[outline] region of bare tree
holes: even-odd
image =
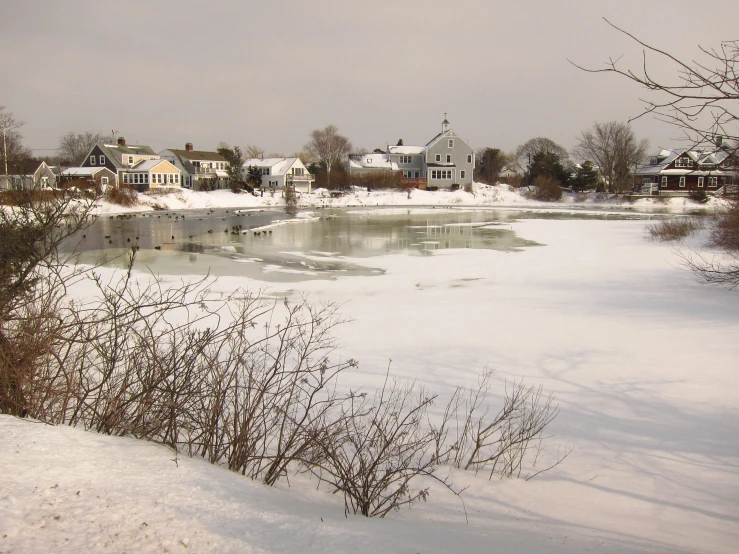
[[[263,158],[265,150],[254,144],[247,144],[243,149],[245,159],[252,159]]]
[[[515,157],[519,167],[522,171],[526,165],[536,154],[547,153],[555,154],[563,165],[569,158],[569,153],[565,148],[548,138],[544,137],[536,137],[519,146],[516,150]]]
[[[305,145],[304,149],[309,153],[317,157],[325,165],[327,173],[327,183],[330,187],[331,172],[334,166],[338,165],[348,155],[352,148],[351,143],[347,137],[339,134],[336,126],[331,124],[323,129],[317,129],[311,132],[311,140]]]
[[[572,64],[579,68],[592,73],[614,73],[635,82],[651,93],[643,101],[645,110],[632,120],[651,113],[659,119],[677,127],[684,133],[685,138],[695,145],[705,143],[714,144],[718,136],[732,141],[735,149],[739,140],[739,40],[723,41],[717,49],[698,46],[702,59],[697,61],[684,61],[665,51],[644,42],[632,34],[616,26],[606,19],[609,25],[630,38],[642,47],[643,66],[638,70],[620,67],[618,59],[609,58],[602,69],[591,69]],[[659,64],[663,75],[663,67],[673,67],[675,77],[665,80],[653,76],[648,66]]]
[[[75,165],[79,165],[83,162],[85,157],[95,145],[100,142],[113,142],[113,136],[95,132],[77,132],[71,131],[59,138],[59,146],[58,155],[61,161]]]
[[[5,106],[0,106],[0,131],[2,134],[2,154],[5,176],[9,175],[9,161],[23,157],[30,157],[30,151],[23,150],[21,136],[16,130],[24,125],[25,122],[17,120],[12,113],[7,111]]]
[[[582,132],[577,146],[573,150],[573,154],[586,160],[592,160],[597,164],[606,183],[614,192],[621,193],[630,188],[630,176],[634,168],[643,161],[647,154],[649,143],[646,139],[638,141],[628,123],[612,121],[603,123],[597,122],[589,129]]]

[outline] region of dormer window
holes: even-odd
[[[652,165],[658,165],[658,159],[657,157],[653,157],[649,159],[649,164]]]
[[[678,168],[688,167],[692,167],[693,163],[692,160],[686,157],[680,157],[675,160],[675,167]]]
[[[133,165],[134,161],[134,157],[132,156],[128,156],[128,163],[129,165]]]

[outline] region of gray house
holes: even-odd
[[[350,159],[349,172],[359,174],[374,171],[401,171],[406,184],[412,184],[422,189],[429,188],[456,188],[472,184],[475,160],[474,149],[454,131],[445,116],[440,133],[423,146],[408,146],[404,145],[390,146],[386,155],[364,155]]]
[[[53,171],[45,162],[31,159],[26,159],[14,164],[9,163],[9,175],[0,175],[0,190],[28,190],[40,188],[56,187],[57,178]]]

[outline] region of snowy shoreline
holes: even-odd
[[[560,202],[544,202],[526,198],[522,192],[507,185],[492,186],[476,184],[473,193],[462,191],[435,191],[413,190],[410,196],[404,191],[354,189],[343,196],[333,197],[324,189],[319,189],[310,194],[300,195],[298,210],[310,209],[391,207],[400,208],[487,208],[553,210],[622,210],[632,212],[678,213],[697,212],[711,212],[724,206],[725,200],[712,197],[707,204],[699,204],[686,197],[659,198],[640,198],[632,202],[621,198],[610,197],[605,199],[598,195],[566,194]],[[131,207],[124,207],[104,201],[97,202],[95,213],[101,214],[143,213],[159,210],[173,211],[222,208],[249,209],[285,209],[285,202],[279,193],[259,197],[244,193],[236,194],[229,190],[198,192],[185,189],[170,189],[152,194],[139,194],[139,204]]]

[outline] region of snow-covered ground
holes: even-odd
[[[475,184],[473,194],[462,191],[436,191],[412,190],[410,198],[406,192],[395,190],[374,190],[370,192],[365,189],[357,188],[343,196],[333,197],[324,189],[319,189],[310,194],[301,195],[299,201],[300,208],[340,208],[364,206],[489,206],[500,207],[509,206],[520,207],[628,209],[676,211],[691,209],[708,209],[722,205],[722,200],[711,198],[705,206],[686,198],[642,198],[632,203],[622,198],[593,194],[566,194],[560,202],[542,202],[526,198],[524,189],[517,190],[505,185],[492,186]],[[285,201],[279,192],[274,195],[254,196],[250,194],[235,194],[229,190],[198,192],[185,189],[167,189],[139,195],[139,205],[127,208],[104,201],[99,202],[98,213],[118,213],[148,211],[157,208],[166,210],[220,208],[264,208],[285,207]]]
[[[565,444],[575,450],[560,466],[532,480],[493,479],[453,471],[453,482],[470,486],[465,495],[469,524],[456,498],[432,486],[429,501],[379,521],[344,515],[341,500],[300,477],[270,489],[199,460],[183,459],[161,446],[0,417],[0,552],[78,551],[311,552],[735,552],[739,539],[739,341],[739,293],[697,284],[690,273],[679,269],[674,246],[646,241],[643,221],[528,219],[510,223],[518,236],[543,244],[516,252],[466,249],[439,250],[428,256],[397,254],[350,261],[386,270],[383,275],[269,285],[269,293],[310,296],[343,304],[342,314],[354,320],[336,331],[343,346],[337,355],[359,359],[360,367],[342,379],[351,388],[376,383],[391,358],[394,375],[419,381],[442,395],[456,385],[473,383],[485,365],[496,370],[496,385],[521,378],[556,394],[561,413],[551,426],[550,455]],[[213,287],[228,292],[240,286],[262,288],[265,283],[224,276]]]

